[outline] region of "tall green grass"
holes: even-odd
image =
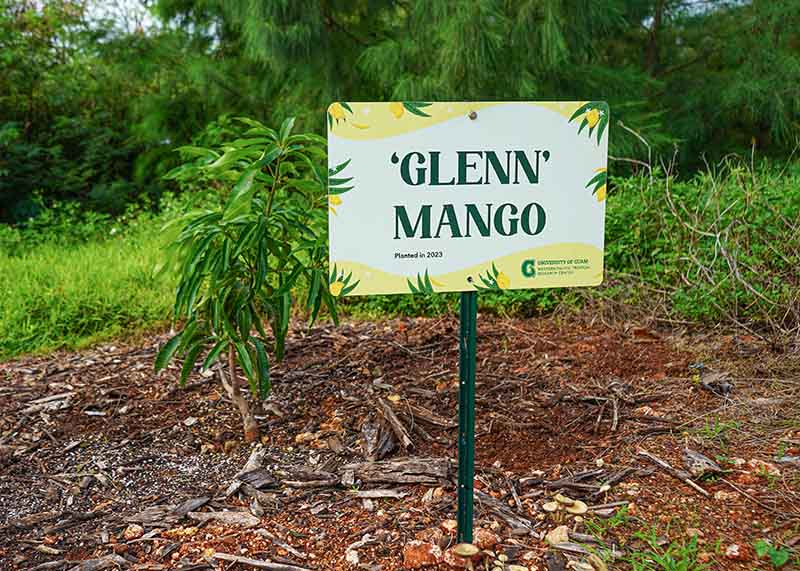
[[[167,274],[155,275],[153,270],[162,258],[163,239],[160,232],[161,220],[148,219],[103,240],[95,238],[90,242],[59,244],[55,239],[32,245],[24,238],[13,248],[0,249],[0,360],[27,353],[38,353],[60,348],[77,348],[94,342],[140,331],[159,325],[168,319],[173,296],[173,278]]]
[[[728,163],[711,172],[681,181],[660,172],[616,180],[608,199],[606,230],[606,279],[603,287],[587,289],[536,290],[482,293],[479,299],[481,310],[506,315],[536,315],[560,307],[580,308],[598,302],[618,313],[625,308],[655,317],[711,325],[722,323],[738,326],[760,335],[778,334],[800,338],[800,163],[781,168],[752,169],[741,163]],[[169,320],[175,284],[171,275],[155,275],[153,269],[164,260],[162,224],[186,206],[168,198],[160,215],[130,215],[119,221],[77,216],[68,209],[52,212],[23,231],[0,227],[0,359],[59,348],[73,348],[165,324]],[[344,314],[368,317],[454,313],[458,294],[412,295],[342,299],[340,308]],[[214,200],[196,194],[195,200]]]

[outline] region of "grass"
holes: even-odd
[[[609,309],[618,317],[630,311],[646,316],[709,325],[722,323],[738,326],[756,335],[787,338],[800,332],[800,181],[800,166],[751,168],[743,162],[727,162],[714,170],[682,181],[658,172],[617,180],[607,202],[606,241],[606,280],[602,287],[481,293],[478,305],[483,312],[526,317],[550,312],[557,308],[579,310],[590,304]],[[127,215],[122,221],[78,212],[68,207],[46,211],[23,231],[0,226],[0,360],[27,353],[79,347],[114,336],[142,331],[168,321],[172,298],[172,279],[152,275],[152,269],[162,258],[160,228],[188,199],[167,199],[161,215]],[[343,314],[372,319],[390,316],[457,314],[458,294],[357,297],[340,301]],[[730,426],[707,426],[704,436],[721,441]]]
[[[479,302],[481,310],[506,315],[533,316],[561,307],[579,309],[594,301],[607,305],[615,315],[633,311],[641,315],[698,324],[715,325],[721,323],[745,329],[758,336],[791,338],[800,332],[800,224],[800,165],[796,164],[782,168],[764,165],[755,169],[741,161],[729,160],[710,171],[682,181],[659,170],[635,177],[613,179],[614,186],[607,203],[606,228],[605,281],[602,287],[481,293]],[[346,299],[344,306],[353,314],[370,318],[388,315],[433,315],[456,312],[457,295],[419,295]]]
[[[719,417],[715,417],[712,421],[706,420],[704,426],[696,430],[696,435],[701,439],[717,443],[724,448],[727,443],[727,436],[729,431],[735,430],[739,429],[740,423],[736,421],[722,421]]]
[[[609,543],[613,543],[609,535],[626,538],[623,544],[625,555],[622,559],[633,571],[704,571],[710,568],[709,564],[698,561],[699,551],[697,537],[693,537],[686,541],[669,541],[656,526],[637,528],[642,521],[630,516],[624,506],[608,519],[594,517],[586,520],[587,529],[597,540],[599,548],[586,544],[587,549],[593,550],[598,557],[610,563],[613,559]],[[669,533],[671,524],[667,524],[666,529],[662,530],[665,534]]]
[[[155,327],[168,319],[173,294],[171,278],[165,275],[155,276],[153,270],[161,258],[162,240],[158,231],[160,223],[152,221],[109,239],[65,246],[50,242],[29,247],[21,256],[0,250],[0,361],[20,354],[45,352],[60,348],[78,348],[99,341]]]
[[[710,564],[698,562],[698,546],[696,537],[691,538],[688,542],[675,541],[660,546],[657,530],[653,528],[645,532],[639,532],[635,534],[636,538],[645,543],[643,550],[633,551],[626,556],[625,560],[631,567],[633,571],[704,571],[710,568]]]

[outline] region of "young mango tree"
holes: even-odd
[[[186,162],[166,175],[171,179],[227,193],[216,207],[193,210],[169,224],[176,236],[168,248],[168,257],[179,272],[173,314],[178,332],[160,349],[154,364],[158,372],[177,356],[183,359],[179,382],[183,385],[198,362],[203,370],[216,368],[225,392],[241,413],[246,442],[257,441],[260,433],[253,406],[243,394],[238,368],[243,372],[254,400],[266,398],[271,392],[270,355],[278,361],[283,357],[290,318],[298,290],[305,290],[305,306],[312,324],[324,304],[336,322],[335,301],[329,290],[326,263],[327,172],[320,165],[325,164],[325,140],[313,134],[292,134],[294,119],[287,119],[277,132],[252,119],[238,119],[244,124],[242,136],[218,148],[186,147],[179,149]]]

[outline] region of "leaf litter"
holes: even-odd
[[[308,569],[449,569],[452,565],[494,569],[615,568],[650,550],[692,544],[694,562],[727,569],[750,569],[757,563],[756,538],[793,558],[799,539],[798,497],[800,438],[796,400],[800,386],[800,360],[794,352],[779,352],[743,336],[606,326],[571,320],[524,321],[485,317],[479,323],[476,438],[476,553],[468,562],[455,552],[455,444],[458,393],[457,322],[451,318],[409,319],[292,329],[285,362],[274,370],[275,392],[259,411],[263,442],[250,449],[243,444],[238,419],[215,377],[193,372],[185,389],[177,387],[178,364],[155,376],[151,365],[162,336],[133,345],[106,345],[87,351],[16,360],[0,365],[0,559],[3,569],[184,569],[258,568],[285,571]]]

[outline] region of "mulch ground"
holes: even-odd
[[[253,569],[235,558],[250,558],[268,568],[395,570],[410,567],[421,549],[442,569],[451,568],[440,557],[454,542],[450,520],[455,519],[458,376],[457,320],[423,318],[293,329],[284,361],[274,371],[274,393],[261,409],[260,481],[236,479],[254,449],[242,442],[241,423],[214,374],[194,372],[185,388],[177,387],[178,364],[156,376],[152,361],[163,336],[135,345],[117,344],[0,364],[0,569]],[[486,554],[479,568],[519,565],[529,569],[599,569],[596,553],[613,568],[630,568],[630,558],[644,560],[644,569],[679,569],[655,564],[658,554],[668,553],[695,562],[685,569],[771,569],[774,564],[756,554],[755,543],[762,539],[790,558],[784,569],[796,564],[795,546],[800,540],[800,354],[774,349],[748,336],[617,327],[566,320],[513,320],[482,316],[479,322],[476,430],[476,528],[482,528],[480,539],[500,560]],[[400,463],[409,458],[447,470],[418,483],[358,479],[346,466],[371,460]],[[558,493],[586,503],[588,512],[577,516],[542,509]],[[686,468],[685,448],[702,454],[719,466]],[[545,536],[559,525],[568,525],[570,538],[551,548]],[[405,428],[412,444],[404,447],[388,417],[392,416]],[[679,473],[671,474],[642,452],[660,458]]]

